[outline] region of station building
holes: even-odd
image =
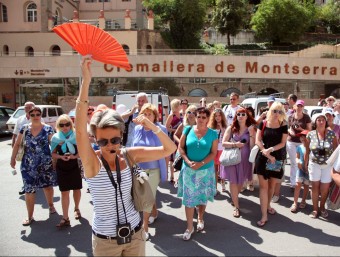
[[[13,0],[0,0],[0,105],[16,107],[29,100],[39,104],[58,104],[70,110],[78,93],[80,77],[80,55],[52,31],[53,27],[66,22],[84,22],[102,28],[118,40],[128,55],[132,70],[128,71],[106,64],[93,62],[93,79],[90,92],[94,102],[101,102],[110,105],[114,91],[124,89],[128,78],[142,79],[167,78],[174,79],[180,90],[178,98],[194,99],[203,96],[225,102],[232,91],[244,96],[251,95],[267,95],[273,93],[279,93],[284,97],[291,93],[297,94],[299,98],[316,101],[321,97],[332,95],[340,99],[340,55],[340,46],[321,45],[294,53],[260,52],[249,55],[244,52],[229,56],[208,55],[196,50],[179,53],[170,49],[163,41],[159,32],[154,29],[154,22],[152,10],[146,11],[138,0],[120,0],[116,1],[104,0],[31,0],[27,1]]]

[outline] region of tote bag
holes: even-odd
[[[241,161],[241,153],[240,149],[236,147],[237,148],[226,148],[223,150],[219,159],[221,165],[226,166],[230,166],[239,164]]]

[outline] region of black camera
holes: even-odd
[[[243,139],[239,142],[243,143],[247,143],[247,140],[245,139]]]
[[[295,129],[299,128],[300,126],[298,124],[294,124],[293,127]]]
[[[326,150],[323,148],[324,149],[319,149],[318,152],[319,157],[320,156],[324,156],[326,154]]]
[[[127,224],[121,224],[116,226],[117,244],[120,245],[124,244],[131,243],[132,235],[131,227],[130,223],[125,223]]]

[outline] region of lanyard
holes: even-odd
[[[111,171],[109,165],[102,155],[101,154],[101,159],[107,173],[115,190],[116,209],[118,224],[119,225],[120,225],[119,218],[118,207],[118,203],[117,188],[119,189],[120,195],[124,213],[126,224],[127,222],[127,218],[124,203],[122,197],[122,193],[120,183],[121,185],[121,175],[119,162],[117,154],[116,157],[115,161],[116,165],[117,181],[117,182],[116,184]],[[117,185],[118,182],[118,187],[117,186]]]
[[[322,149],[324,149],[324,146],[326,138],[326,130],[325,128],[324,137]],[[320,141],[318,136],[318,132],[319,131],[315,130],[316,131],[316,135],[318,142],[318,146],[320,146]]]

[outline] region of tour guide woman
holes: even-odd
[[[89,86],[91,81],[91,58],[84,58],[81,66],[83,79],[76,107],[77,114],[76,125],[76,139],[78,143],[78,149],[84,168],[85,175],[90,189],[94,207],[92,247],[94,256],[145,256],[145,237],[139,212],[135,209],[131,195],[132,181],[132,175],[125,160],[120,154],[120,145],[123,131],[125,127],[124,122],[119,113],[111,109],[95,112],[90,123],[90,129],[100,147],[100,151],[95,152],[92,148],[88,138],[87,129],[87,110],[89,102],[88,97]],[[140,115],[133,121],[154,132],[158,137],[162,145],[158,147],[136,147],[128,148],[127,152],[130,158],[135,162],[147,162],[164,158],[176,150],[175,144],[152,122],[143,115]],[[119,229],[116,225],[130,225],[131,229],[131,242],[122,244],[117,244],[121,242],[121,233],[116,234]],[[101,157],[106,161],[113,176],[114,182],[110,180],[109,176],[103,164]],[[118,167],[120,170],[121,178],[121,182],[117,181]]]

